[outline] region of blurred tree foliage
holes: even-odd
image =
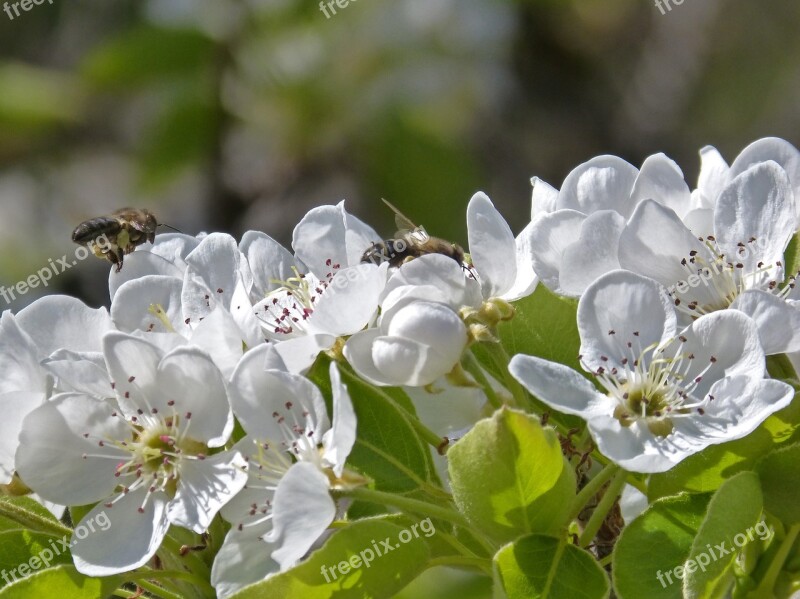
[[[393,221],[378,199],[385,196],[434,233],[464,241],[464,205],[474,191],[484,189],[519,230],[529,213],[529,178],[535,174],[558,186],[571,167],[598,153],[616,153],[638,165],[647,154],[663,150],[680,163],[691,182],[697,176],[697,149],[713,143],[731,159],[745,143],[763,135],[779,135],[795,143],[800,139],[800,37],[800,4],[778,0],[706,0],[675,6],[663,16],[653,3],[631,0],[358,0],[327,19],[313,0],[55,0],[10,20],[0,12],[0,284],[10,286],[74,247],[68,239],[74,224],[124,205],[151,207],[162,220],[189,232],[224,230],[237,235],[254,227],[288,243],[293,225],[311,206],[347,199],[349,209],[391,235]],[[87,260],[54,280],[52,284],[98,304],[106,302],[104,263]],[[10,306],[17,310],[34,298],[33,291]]]
[[[287,243],[294,223],[312,206],[347,199],[348,208],[390,235],[393,220],[378,199],[386,196],[431,232],[464,242],[466,200],[478,189],[486,190],[519,231],[529,217],[529,178],[536,174],[558,187],[570,168],[598,153],[617,153],[637,165],[651,152],[664,151],[680,163],[691,182],[697,176],[697,149],[713,143],[730,159],[749,141],[770,134],[800,143],[800,4],[783,0],[692,0],[663,15],[652,3],[635,0],[358,0],[328,19],[311,0],[54,0],[11,20],[0,12],[0,285],[11,286],[73,248],[69,233],[79,221],[127,205],[150,207],[164,221],[189,232],[262,230]],[[43,291],[61,290],[78,295],[95,304],[107,303],[106,263],[89,259],[8,306],[18,310]],[[407,597],[485,597],[489,586],[457,574],[442,577],[438,571],[405,591]]]

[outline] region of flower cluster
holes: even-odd
[[[457,458],[444,465],[439,455],[477,436],[487,416],[517,413],[535,417],[530,425],[559,436],[567,465],[576,453],[619,467],[634,487],[711,446],[746,437],[794,399],[793,382],[768,376],[768,356],[800,353],[800,303],[795,286],[794,240],[800,221],[800,153],[784,140],[769,138],[752,143],[728,166],[716,150],[705,147],[697,189],[691,191],[677,165],[661,153],[648,157],[639,169],[614,156],[599,156],[573,169],[558,190],[534,177],[531,219],[516,235],[485,194],[478,193],[466,204],[467,247],[420,235],[402,244],[403,255],[373,261],[376,247],[390,253],[400,248],[344,209],[344,203],[313,208],[295,227],[290,250],[261,232],[250,231],[238,242],[227,234],[161,234],[126,257],[123,270],[109,272],[110,308],[91,309],[70,296],[50,296],[0,320],[0,482],[10,495],[33,493],[59,516],[66,505],[78,526],[104,511],[111,525],[71,545],[74,567],[88,576],[109,576],[142,568],[145,581],[154,558],[163,564],[195,550],[184,543],[178,557],[169,553],[174,540],[202,534],[211,569],[185,566],[223,597],[301,566],[336,531],[360,520],[351,509],[360,499],[414,513],[425,501],[403,496],[397,477],[419,480],[419,497],[429,496],[434,516],[446,518],[445,509],[466,511],[467,518],[452,516],[453,527],[476,522]],[[573,345],[582,373],[557,358],[572,342],[547,329],[571,310],[578,333]],[[386,435],[413,435],[426,448],[418,470]],[[582,446],[571,441],[570,414],[586,422]],[[452,538],[474,563],[482,557]],[[555,486],[562,463],[559,453],[551,483]],[[584,484],[598,472],[579,469]],[[491,496],[490,483],[471,479]]]

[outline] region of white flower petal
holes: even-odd
[[[111,317],[118,330],[125,332],[132,332],[136,330],[164,332],[169,330],[161,319],[165,318],[175,332],[187,336],[190,329],[184,321],[181,300],[182,280],[171,276],[147,275],[129,281],[120,286],[111,307]],[[155,311],[160,307],[164,314],[157,318]]]
[[[480,191],[472,197],[467,208],[467,221],[470,257],[482,283],[483,293],[485,298],[501,296],[513,286],[516,279],[516,248],[514,236],[506,221],[495,208],[490,199]]]
[[[242,238],[239,248],[246,258],[254,278],[254,286],[252,292],[251,300],[258,301],[281,285],[280,281],[286,281],[290,278],[296,276],[294,269],[300,270],[300,265],[289,251],[271,237],[260,231],[247,231]]]
[[[57,396],[30,412],[23,422],[16,458],[16,467],[23,481],[45,499],[64,505],[84,505],[104,499],[110,495],[119,481],[115,476],[117,464],[127,459],[128,454],[108,443],[100,445],[98,440],[123,439],[128,428],[119,418],[112,416],[115,408],[112,402],[98,400],[81,394],[66,393]]]
[[[756,290],[747,290],[732,303],[731,308],[739,310],[751,317],[757,323],[760,341],[766,355],[800,351],[800,308],[793,305],[767,292]]]
[[[399,337],[390,337],[382,336],[376,338],[371,346],[372,361],[380,376],[376,384],[394,386],[404,385],[421,386],[430,384],[451,370],[455,364],[442,359],[434,349],[415,340]],[[359,362],[352,365],[360,375]]]
[[[248,347],[253,347],[263,342],[263,336],[261,332],[261,326],[255,314],[255,311],[249,297],[246,284],[240,280],[235,287],[229,308],[230,313],[238,327],[240,332],[241,338]]]
[[[707,263],[713,263],[714,259],[706,247],[684,224],[673,211],[651,200],[645,200],[638,205],[620,238],[619,247],[619,261],[622,268],[653,278],[666,287],[669,292],[676,293],[675,287],[684,281],[687,285],[691,271],[681,263],[689,260],[691,256],[698,255]],[[700,301],[701,305],[714,303],[717,299],[714,288],[704,285],[692,286],[691,299]]]
[[[163,258],[178,268],[181,272],[185,271],[187,265],[186,258],[201,243],[201,237],[197,237],[175,232],[164,232],[157,235],[153,244],[145,244],[136,251],[140,251],[145,248],[150,252]]]
[[[44,394],[27,391],[13,391],[0,394],[0,408],[3,416],[0,420],[0,484],[6,484],[10,482],[15,469],[15,455],[18,445],[18,440],[24,418],[32,411],[43,403],[45,399]]]
[[[531,178],[532,191],[531,214],[531,220],[542,214],[550,213],[555,211],[559,192],[548,183],[536,177]]]
[[[161,350],[152,343],[128,334],[113,332],[106,335],[103,341],[105,358],[108,371],[115,388],[120,407],[127,415],[135,415],[138,409],[148,410],[151,400],[155,400],[160,395],[156,382],[156,375],[158,364],[163,354]]]
[[[689,210],[691,198],[690,191],[679,165],[662,153],[646,157],[635,182],[631,194],[631,198],[634,204],[646,199],[652,199],[673,210],[679,215],[683,215]]]
[[[587,379],[569,367],[533,356],[518,354],[511,359],[508,370],[525,388],[542,401],[560,412],[577,415],[588,421],[597,416],[607,416],[613,409],[613,401],[600,393],[596,389]]]
[[[159,362],[157,374],[157,384],[158,394],[151,398],[151,403],[142,408],[149,412],[154,408],[163,414],[173,412],[183,415],[191,412],[191,422],[184,417],[184,426],[189,428],[189,437],[203,442],[210,447],[219,447],[225,444],[233,429],[233,417],[228,401],[224,380],[220,372],[206,352],[194,347],[179,347],[168,354]],[[168,406],[168,400],[174,401],[174,405]]]
[[[3,371],[0,377],[0,393],[19,391],[29,391],[44,394],[49,393],[49,387],[45,370],[40,365],[40,358],[39,349],[29,335],[20,328],[13,314],[9,311],[5,311],[0,318],[0,362],[3,366]]]
[[[326,432],[323,441],[324,451],[323,458],[333,469],[335,476],[341,477],[346,460],[350,453],[355,442],[357,424],[355,412],[348,391],[347,386],[342,383],[340,374],[335,362],[331,362],[329,372],[333,397],[333,411],[332,428]]]
[[[168,504],[167,515],[171,523],[194,531],[199,534],[205,532],[218,511],[244,487],[248,479],[247,464],[239,452],[223,452],[201,460],[185,459],[180,463],[180,473],[175,498]]]
[[[614,210],[627,219],[635,206],[630,195],[638,173],[636,168],[619,157],[608,155],[603,155],[594,158],[578,166],[569,173],[562,185],[557,202],[558,209],[573,209],[589,215],[599,210]]]
[[[261,470],[258,466],[263,461],[274,464],[286,464],[284,474],[293,463],[282,451],[266,441],[260,441],[250,435],[246,435],[232,447],[231,451],[241,454],[248,465],[248,479],[244,487],[220,509],[221,517],[245,534],[261,536],[269,532],[272,527],[270,516],[274,494],[274,485],[266,484]],[[266,476],[281,475],[279,467]]]
[[[637,517],[647,509],[648,505],[648,500],[646,495],[630,484],[626,484],[619,499],[619,503],[621,515],[626,525],[631,523]]]
[[[230,377],[243,354],[243,342],[241,330],[229,312],[219,306],[201,321],[191,333],[191,343],[206,351],[223,375],[226,380]]]
[[[615,271],[602,277],[587,289],[578,305],[578,326],[581,338],[581,353],[585,365],[593,371],[615,367],[624,370],[623,359],[631,363],[639,358],[646,348],[652,345],[659,345],[673,337],[676,330],[676,319],[674,310],[664,290],[654,280],[626,271]]]
[[[706,146],[700,150],[701,164],[700,172],[698,178],[697,189],[700,195],[696,208],[702,208],[713,209],[717,198],[729,181],[730,180],[729,167],[727,163],[716,149],[712,146]]]
[[[582,226],[580,236],[576,242],[565,249],[560,272],[560,287],[567,295],[578,296],[595,280],[601,275],[619,268],[618,253],[619,238],[625,226],[625,219],[614,211],[598,211],[588,216]]]
[[[447,436],[469,429],[479,420],[485,416],[484,407],[488,401],[481,388],[456,386],[452,384],[444,377],[434,382],[432,391],[425,387],[405,387],[404,391],[409,397],[413,403],[418,417],[426,426],[440,435]]]
[[[795,207],[798,211],[798,215],[800,219],[800,153],[793,145],[782,139],[774,137],[768,137],[757,140],[746,147],[736,158],[731,166],[731,177],[738,176],[754,165],[768,161],[773,161],[780,165],[790,180],[796,202]]]
[[[319,334],[315,335],[307,335],[278,342],[272,346],[282,365],[273,366],[272,369],[284,370],[296,374],[303,374],[312,366],[320,352],[327,350],[333,347],[337,339],[334,335]]]
[[[572,210],[558,210],[558,211],[540,216],[531,222],[531,244],[533,255],[533,269],[547,287],[557,293],[564,294],[561,286],[560,277],[565,253],[570,246],[577,242],[580,237],[582,227],[587,218],[585,214]]]
[[[395,383],[387,381],[385,375],[376,367],[373,357],[372,348],[376,339],[382,335],[380,329],[369,329],[351,336],[344,345],[343,352],[344,357],[360,377],[372,384],[379,385],[391,385]]]
[[[231,404],[242,426],[248,434],[260,439],[268,439],[278,443],[286,440],[286,423],[302,425],[304,430],[295,433],[303,436],[307,432],[313,433],[310,438],[319,443],[330,425],[324,400],[318,388],[305,377],[278,371],[265,371],[264,366],[264,357],[261,352],[252,351],[245,355],[235,370],[230,383],[230,394]],[[275,417],[276,413],[284,418]]]
[[[685,446],[677,447],[663,438],[654,436],[648,429],[637,422],[628,427],[623,427],[614,417],[598,417],[587,422],[590,432],[600,452],[617,464],[632,472],[651,473],[663,472],[669,470],[678,462],[701,449],[702,445],[695,440],[695,448]]]
[[[335,206],[320,206],[309,211],[295,228],[293,234],[292,246],[297,257],[308,266],[310,271],[321,279],[332,272],[332,266],[337,264],[342,267],[359,264],[363,253],[369,248],[371,243],[381,241],[381,237],[371,228],[358,219],[347,213],[344,207],[344,201]]]
[[[535,291],[538,281],[533,265],[533,247],[534,241],[533,234],[534,228],[532,223],[529,223],[517,237],[515,241],[516,245],[516,279],[513,286],[502,295],[502,298],[509,301],[514,301],[530,295]]]
[[[211,583],[215,588],[218,599],[225,599],[244,587],[248,585],[262,580],[279,571],[279,564],[270,558],[270,554],[275,549],[275,544],[268,543],[257,536],[248,535],[232,529],[228,533],[219,551],[215,557],[211,573]]]
[[[325,531],[335,517],[336,507],[330,496],[327,477],[312,464],[300,462],[293,465],[281,480],[276,491],[273,512],[274,529],[266,539],[280,547],[272,553],[272,558],[280,564],[282,572],[291,568],[305,555],[315,542]]]
[[[89,532],[85,538],[76,542],[71,548],[76,570],[88,576],[107,576],[132,570],[147,563],[157,550],[166,535],[169,525],[165,514],[166,498],[164,492],[155,492],[145,501],[147,489],[143,488],[125,495],[110,508],[100,504],[94,507],[81,521],[76,527],[76,532],[82,526]],[[140,513],[137,509],[144,504],[144,512]],[[99,527],[103,523],[107,523],[107,527]],[[92,532],[90,526],[95,527]]]
[[[101,351],[101,339],[104,334],[113,328],[108,312],[105,308],[91,309],[78,299],[61,295],[54,295],[40,298],[17,314],[16,318],[19,325],[35,342],[43,357],[63,348],[84,352]]]
[[[755,272],[760,261],[772,265],[782,260],[784,251],[795,230],[795,202],[789,180],[785,172],[776,163],[769,161],[752,167],[734,178],[717,199],[714,226],[717,243],[729,260],[737,260],[745,265],[744,272]],[[740,247],[740,243],[747,247]]]
[[[184,285],[182,293],[182,301],[185,316],[195,320],[211,312],[218,303],[226,309],[230,308],[237,285],[241,280],[241,267],[242,257],[235,240],[229,234],[213,233],[203,239],[199,245],[187,257],[188,267],[184,276]]]
[[[109,276],[109,293],[112,304],[119,289],[127,283],[148,276],[163,276],[183,280],[183,270],[163,257],[149,251],[138,250],[125,257],[123,269],[117,272],[115,268],[110,269]]]
[[[57,378],[57,388],[62,391],[73,391],[83,393],[98,398],[105,398],[114,397],[115,393],[110,384],[110,380],[103,354],[98,352],[79,353],[64,349],[55,352],[42,362],[43,366]]]
[[[691,356],[691,366],[684,369],[684,377],[689,381],[702,376],[696,387],[695,395],[702,398],[717,380],[738,375],[745,375],[758,379],[766,375],[764,353],[760,343],[758,329],[754,320],[738,310],[723,310],[702,316],[681,332],[681,336],[687,340],[681,346],[677,345],[667,351],[671,355],[678,351],[682,355]]]
[[[722,443],[741,438],[751,433],[771,414],[787,406],[795,396],[791,385],[772,379],[755,379],[748,376],[740,375],[721,380],[714,384],[708,393],[715,398],[705,404],[703,415],[690,419],[680,419],[676,421],[676,433],[703,439],[706,445]]]
[[[352,335],[362,329],[374,318],[382,292],[385,286],[388,266],[368,264],[358,264],[338,271],[316,303],[313,311],[307,322],[308,329],[312,332],[342,336]]]
[[[465,276],[464,269],[449,257],[437,253],[424,255],[400,266],[390,278],[384,290],[382,304],[384,311],[388,309],[392,304],[389,300],[390,294],[400,287],[412,288],[417,287],[435,288],[439,290],[438,295],[435,300],[448,305],[457,310],[464,306],[479,306],[482,301],[480,286],[474,279]]]

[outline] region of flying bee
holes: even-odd
[[[411,259],[427,254],[438,253],[449,257],[456,261],[460,266],[464,265],[465,255],[464,251],[458,244],[428,235],[425,229],[416,225],[387,200],[383,199],[384,203],[394,212],[396,225],[398,229],[394,238],[372,244],[362,255],[361,262],[366,263],[380,264],[384,262],[389,262],[390,266],[398,266]]]
[[[83,222],[76,227],[72,234],[72,241],[88,248],[99,258],[106,258],[115,265],[117,273],[122,269],[124,256],[134,251],[137,246],[147,242],[153,243],[157,227],[162,226],[170,226],[158,224],[154,215],[146,209],[123,208],[114,212],[110,215],[94,218]]]

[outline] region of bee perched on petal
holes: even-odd
[[[438,253],[452,258],[460,265],[464,266],[465,256],[464,250],[457,244],[440,238],[430,236],[423,228],[416,225],[387,200],[383,199],[384,203],[394,212],[396,225],[398,229],[394,238],[372,244],[362,255],[361,262],[379,264],[389,261],[390,266],[399,266],[409,260],[427,254]]]
[[[124,256],[134,251],[137,246],[147,242],[153,243],[158,224],[154,215],[145,209],[124,208],[114,212],[110,215],[90,219],[79,224],[72,233],[72,240],[76,243],[86,246],[99,258],[106,258],[115,265],[117,273],[122,269]]]

